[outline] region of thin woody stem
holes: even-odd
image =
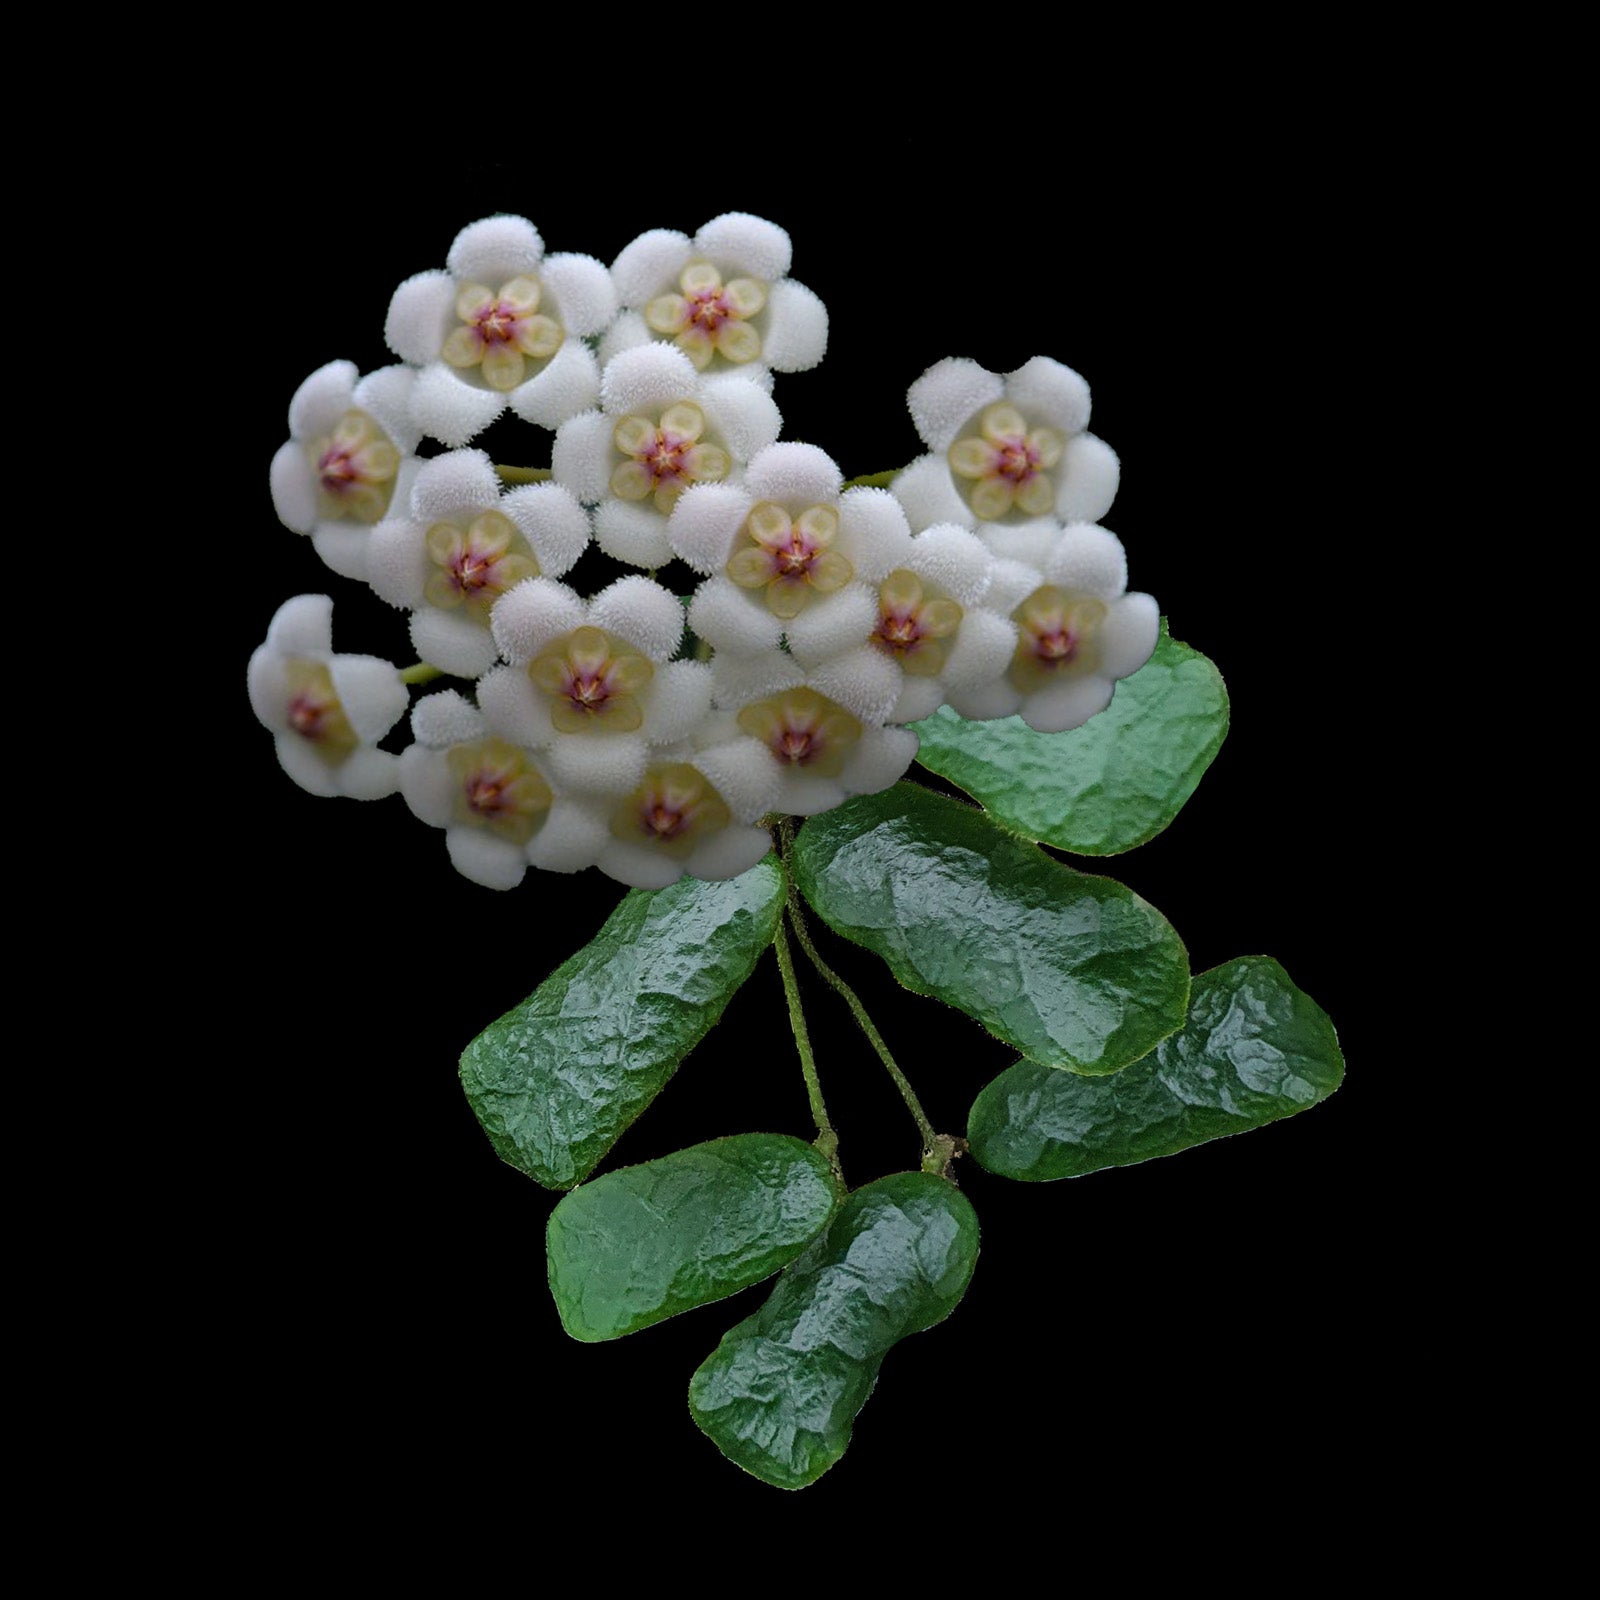
[[[819,974],[844,999],[873,1049],[889,1073],[915,1121],[923,1142],[925,1170],[943,1171],[953,1153],[955,1141],[937,1134],[914,1091],[853,988],[824,961],[810,937],[791,872],[789,876],[787,907],[788,919],[803,950]],[[793,824],[786,818],[779,827],[782,856],[789,858],[793,837]],[[936,1160],[936,1165],[928,1166],[929,1160]]]
[[[824,1101],[802,1008],[792,955],[781,919],[775,932],[774,945],[787,999],[791,1026],[795,1039],[813,1117],[818,1133],[815,1145],[829,1161],[837,1176],[840,1170],[837,1156],[838,1138],[830,1122]]]

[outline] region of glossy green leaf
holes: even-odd
[[[968,1133],[972,1154],[984,1168],[1030,1182],[1052,1180],[1160,1157],[1304,1111],[1335,1091],[1343,1076],[1343,1060],[1331,1020],[1271,958],[1246,956],[1195,977],[1187,1025],[1148,1056],[1109,1078],[1092,1080],[1020,1062],[985,1087],[972,1108]]]
[[[895,1343],[948,1317],[968,1286],[979,1248],[979,1225],[971,1206],[955,1187],[932,1173],[897,1173],[852,1193],[828,1230],[782,1277],[761,1309],[729,1332],[691,1380],[688,1402],[695,1421],[731,1460],[768,1483],[793,1490],[813,1482],[845,1452],[855,1418],[871,1391],[884,1358]]]
[[[476,1115],[501,1157],[549,1188],[569,1188],[587,1176],[712,1026],[773,938],[786,893],[782,869],[771,856],[732,881],[708,882],[689,877],[658,891],[631,890],[592,941],[541,984],[531,997],[491,1025],[468,1046],[461,1059],[462,1084]]]
[[[962,1009],[1033,1061],[1090,1074],[1113,1072],[1143,1055],[1184,1022],[1188,995],[1188,963],[1181,940],[1160,913],[1117,881],[1075,871],[999,828],[979,810],[904,782],[879,794],[859,797],[808,821],[798,835],[793,858],[796,881],[811,904],[835,931],[883,956],[902,985]]]
[[[839,1197],[828,1162],[814,1147],[784,1134],[745,1134],[707,1142],[662,1158],[601,1176],[567,1194],[552,1212],[547,1231],[549,1282],[564,1328],[575,1339],[591,1342],[621,1337],[689,1309],[721,1299],[772,1275],[797,1257],[829,1220]]]
[[[1220,672],[1205,656],[1167,635],[1165,620],[1151,661],[1118,685],[1110,707],[1080,728],[1059,734],[1038,734],[1016,716],[988,721],[968,721],[946,706],[914,726],[920,741],[918,761],[975,797],[1000,823],[1026,837],[1083,855],[1109,855],[1133,849],[1166,828],[1187,801],[1223,743],[1228,728],[1229,700]]]

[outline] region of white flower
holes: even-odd
[[[286,602],[273,617],[265,643],[252,654],[248,670],[248,695],[257,718],[274,734],[279,764],[300,786],[317,795],[372,799],[393,793],[399,782],[397,757],[374,747],[405,712],[409,695],[397,669],[390,663],[367,655],[337,655],[332,652],[331,623],[332,599],[323,595],[301,595]]]
[[[769,388],[772,372],[798,372],[818,365],[826,349],[828,327],[827,310],[813,292],[788,277],[792,243],[782,227],[745,213],[727,213],[704,225],[693,239],[671,230],[652,230],[637,237],[616,258],[611,271],[624,309],[601,346],[602,360],[652,339],[673,342],[701,370],[735,369],[750,374]]]
[[[481,450],[460,450],[426,461],[416,475],[409,501],[371,532],[367,579],[380,597],[411,612],[411,639],[422,660],[456,675],[473,678],[487,671],[499,658],[489,622],[493,606],[504,593],[529,577],[562,577],[581,556],[589,538],[589,516],[565,490],[550,482],[521,486],[504,493],[491,461]]]
[[[523,420],[551,429],[595,402],[599,376],[597,362],[583,340],[602,333],[616,314],[616,296],[607,268],[591,256],[563,254],[546,257],[539,233],[523,217],[493,216],[468,226],[455,238],[447,257],[447,270],[420,273],[400,285],[391,302],[384,331],[388,345],[404,360],[421,368],[410,402],[411,416],[426,433],[450,446],[463,446],[510,407]]]
[[[339,575],[365,581],[369,530],[397,502],[403,506],[419,464],[413,455],[421,434],[409,418],[407,405],[416,374],[405,366],[390,366],[359,379],[355,364],[337,360],[315,371],[298,388],[289,405],[289,440],[279,449],[271,464],[271,491],[277,516],[293,531],[311,536],[316,553]]]
[[[1159,608],[1149,594],[1126,592],[1126,559],[1120,542],[1105,528],[1081,524],[1047,533],[1041,524],[1027,530],[1029,559],[1004,558],[995,562],[986,605],[1007,615],[1013,628],[1014,652],[1003,677],[986,684],[949,692],[949,703],[965,717],[989,719],[1017,713],[1037,732],[1059,732],[1079,726],[1110,704],[1116,681],[1138,670],[1154,650],[1159,628]]]
[[[468,879],[494,889],[510,889],[520,884],[529,863],[529,847],[548,823],[555,795],[533,754],[494,736],[479,711],[453,690],[421,699],[412,712],[412,728],[416,741],[400,755],[400,790],[414,814],[426,823],[446,830],[446,845],[452,862]]]
[[[976,534],[951,523],[931,527],[912,539],[904,560],[876,589],[871,645],[901,669],[900,691],[887,720],[897,723],[913,722],[931,714],[952,695],[985,690],[1005,673],[1015,652],[1015,630],[1008,617],[994,610],[988,600],[995,558]]]
[[[1050,513],[1065,522],[1094,522],[1111,506],[1120,471],[1114,451],[1086,430],[1090,411],[1089,387],[1077,373],[1050,358],[1036,357],[1003,378],[969,360],[954,357],[937,363],[909,388],[908,402],[917,431],[934,455],[917,460],[892,485],[916,528],[951,520],[968,526],[1031,519]]]
[[[883,489],[857,488],[841,492],[842,476],[834,461],[814,445],[788,442],[773,444],[753,458],[740,484],[691,488],[674,508],[667,532],[673,551],[705,578],[691,603],[690,624],[698,636],[730,655],[757,655],[775,648],[782,636],[803,663],[827,658],[867,642],[875,614],[874,590],[905,558],[911,547],[910,529],[896,500]]]
[[[672,660],[684,636],[684,607],[672,592],[642,576],[623,577],[588,601],[564,585],[541,578],[523,582],[499,601],[492,616],[495,636],[509,664],[492,671],[478,685],[479,704],[492,730],[504,739],[540,752],[561,792],[616,797],[634,791],[661,748],[692,738],[709,713],[712,669],[702,662]]]
[[[552,451],[552,476],[584,503],[595,506],[595,540],[602,550],[621,562],[653,569],[672,559],[666,520],[678,498],[694,484],[722,482],[738,475],[745,462],[777,437],[782,419],[769,394],[742,376],[701,377],[685,355],[667,345],[647,345],[622,353],[605,366],[600,408],[572,418],[558,430]]]
[[[739,803],[743,770],[752,764],[750,757],[725,749],[697,754],[682,749],[657,752],[635,788],[605,806],[606,837],[595,863],[606,875],[634,887],[660,889],[687,875],[712,881],[732,878],[754,866],[772,849],[771,837]]]
[[[899,780],[915,756],[919,740],[909,729],[882,726],[882,660],[866,649],[853,658],[838,658],[808,673],[788,654],[775,650],[759,658],[718,662],[715,695],[720,717],[709,723],[703,736],[708,742],[743,736],[761,749],[776,787],[768,808],[787,814],[809,815],[834,808],[851,795],[877,792]]]

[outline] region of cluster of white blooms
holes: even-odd
[[[546,255],[539,232],[523,218],[492,216],[461,231],[438,269],[409,278],[393,294],[384,333],[399,362],[363,377],[345,360],[320,368],[297,391],[271,477],[275,507],[333,569],[407,612],[419,662],[472,685],[428,693],[411,709],[412,744],[397,756],[376,748],[407,707],[406,683],[388,662],[332,654],[329,599],[302,595],[282,607],[250,669],[251,700],[290,775],[312,792],[372,798],[399,791],[419,819],[444,830],[451,861],[473,881],[512,888],[530,866],[571,873],[591,865],[631,886],[662,887],[684,874],[723,879],[748,869],[771,847],[764,817],[813,814],[896,782],[917,753],[913,723],[947,704],[968,718],[1018,715],[1042,733],[1079,727],[1149,655],[1158,633],[1154,600],[1129,592],[1122,545],[1098,523],[1116,492],[1118,460],[1087,428],[1089,392],[1079,375],[1043,356],[1002,377],[966,360],[944,360],[911,385],[910,412],[928,451],[885,488],[846,485],[834,459],[812,444],[783,441],[773,376],[815,367],[827,346],[827,313],[816,295],[789,276],[790,237],[772,222],[734,212],[689,235],[654,229],[631,242],[609,267],[586,255]],[[499,468],[470,442],[506,411],[554,435],[544,481]],[[627,571],[588,597],[563,581],[591,548]],[[690,574],[680,594],[655,578],[659,569]]]

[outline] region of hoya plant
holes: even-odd
[[[778,216],[688,208],[615,243],[497,209],[440,234],[428,259],[398,259],[385,303],[338,296],[322,359],[283,398],[282,436],[256,442],[300,588],[275,598],[245,672],[261,767],[339,815],[323,904],[293,939],[289,966],[321,993],[345,980],[341,943],[395,952],[372,1003],[460,1020],[453,1058],[406,1065],[442,1077],[481,1131],[474,1153],[549,1195],[518,1271],[543,1277],[575,1371],[589,1351],[696,1311],[709,1333],[699,1366],[659,1378],[686,1385],[694,1439],[651,1440],[651,1453],[712,1447],[764,1484],[800,1490],[840,1463],[879,1377],[893,1385],[899,1344],[959,1311],[980,1258],[977,1182],[1051,1186],[1168,1157],[1308,1111],[1339,1087],[1344,1065],[1330,1018],[1259,941],[1199,964],[1150,880],[1127,886],[1103,867],[1173,828],[1229,736],[1225,643],[1180,593],[1148,593],[1143,541],[1208,540],[1226,562],[1226,441],[1179,534],[1120,517],[1125,463],[1149,454],[1116,435],[1066,348],[1015,349],[1016,318],[989,353],[984,316],[951,313],[942,354],[897,374],[857,303],[844,318],[806,276],[813,243]],[[377,811],[396,874],[455,874],[448,917],[381,928],[337,892],[338,874]],[[731,1091],[704,1132],[652,1148],[650,1127],[704,1060],[722,1057],[760,1084],[747,1123]],[[882,1075],[899,1142],[851,1125],[866,1072]],[[873,412],[894,412],[909,446],[898,459],[864,459]],[[360,1029],[335,1008],[315,1023],[337,1059],[361,1060]],[[362,1062],[363,1093],[379,1101],[386,1066]]]

